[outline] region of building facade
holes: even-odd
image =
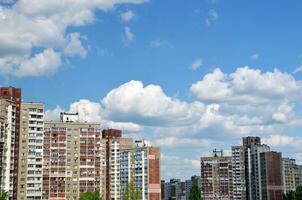
[[[121,150],[120,161],[120,179],[121,195],[123,196],[128,183],[132,182],[137,190],[141,192],[142,200],[160,200],[161,198],[160,168],[160,152],[159,148],[152,147],[150,143],[144,140],[135,141],[134,146],[130,149],[125,149]]]
[[[245,162],[245,169],[246,191],[246,199],[249,200],[262,200],[262,190],[261,177],[260,154],[264,152],[269,152],[270,150],[269,146],[265,145],[266,144],[261,144],[261,140],[260,137],[247,137],[243,139],[244,156]]]
[[[181,200],[183,192],[182,190],[185,190],[185,188],[182,188],[182,183],[180,179],[171,179],[170,181],[166,183],[165,187],[165,191],[166,197],[165,195],[165,200]]]
[[[21,103],[21,117],[20,132],[19,155],[18,188],[18,196],[20,200],[35,200],[42,199],[42,183],[43,177],[42,172],[43,160],[43,146],[44,124],[44,107],[42,104],[34,103]]]
[[[0,153],[1,158],[0,159],[0,189],[5,191],[9,193],[9,199],[13,199],[15,191],[14,189],[15,161],[15,146],[16,128],[15,130],[16,122],[16,106],[15,102],[10,100],[4,99],[0,99],[0,143],[1,152]]]
[[[232,177],[233,183],[233,199],[236,200],[245,200],[246,198],[246,191],[245,172],[244,152],[244,150],[243,146],[233,146],[232,149],[232,171],[233,179]]]
[[[119,200],[122,198],[121,196],[120,177],[120,152],[124,150],[124,149],[128,149],[132,148],[133,140],[129,138],[122,138],[122,133],[120,130],[112,129],[107,129],[102,131],[102,141],[104,142],[105,146],[105,177],[106,183],[104,189],[105,187],[105,199],[108,200]]]
[[[13,123],[15,124],[14,129],[14,141],[11,141],[14,149],[12,153],[14,154],[12,158],[13,160],[13,169],[11,172],[13,175],[13,180],[12,191],[10,188],[9,193],[9,198],[12,199],[17,200],[18,198],[17,193],[18,195],[17,189],[18,191],[18,176],[19,148],[19,144],[20,124],[20,112],[22,93],[20,88],[8,87],[0,87],[0,98],[8,100],[14,103],[15,105],[15,113],[13,113],[14,117],[14,121]]]
[[[264,200],[282,200],[283,198],[284,188],[283,184],[282,167],[282,154],[277,152],[262,152],[260,156],[261,174],[261,178],[262,192],[261,199]]]
[[[302,171],[302,166],[296,164],[296,160],[295,159],[287,158],[283,158],[282,161],[283,177],[284,193],[287,193],[291,191],[295,191],[297,186],[302,185],[301,177]]]
[[[71,200],[78,199],[84,192],[99,190],[103,195],[103,187],[104,181],[103,176],[104,170],[104,158],[105,150],[101,140],[100,124],[94,123],[90,123],[75,121],[61,121],[59,122],[45,122],[43,160],[43,199],[56,200]],[[67,119],[67,116],[62,119]]]
[[[233,194],[232,165],[232,160],[230,156],[224,156],[222,151],[213,150],[213,157],[201,157],[201,175],[202,195],[204,200],[217,200],[215,199],[227,200],[232,199]]]

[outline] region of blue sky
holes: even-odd
[[[143,137],[151,140],[163,149],[162,176],[166,179],[174,177],[187,178],[194,174],[199,174],[199,156],[208,155],[213,148],[221,148],[229,150],[231,145],[239,144],[242,137],[248,135],[260,135],[276,150],[284,151],[285,155],[294,157],[301,162],[302,152],[298,148],[302,141],[300,134],[302,122],[300,105],[302,84],[301,79],[302,50],[300,45],[302,32],[300,24],[302,2],[298,1],[282,2],[282,1],[198,0],[125,0],[118,4],[116,0],[96,0],[86,4],[79,1],[72,1],[72,6],[65,6],[70,4],[70,0],[62,0],[61,4],[44,0],[42,4],[33,0],[2,1],[0,9],[0,85],[10,85],[23,88],[23,100],[43,102],[48,111],[47,116],[52,120],[60,110],[78,111],[83,115],[83,119],[92,121],[99,120],[104,127],[122,127],[128,136]]]

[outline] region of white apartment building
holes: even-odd
[[[14,169],[14,158],[15,142],[16,132],[15,134],[16,111],[16,106],[14,102],[9,100],[1,99],[0,100],[0,156],[0,189],[9,192],[10,199],[12,198],[13,194]]]

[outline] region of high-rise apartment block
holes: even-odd
[[[260,154],[261,177],[261,190],[262,195],[261,196],[261,200],[282,200],[283,198],[284,189],[283,185],[282,168],[282,154],[277,152],[264,152]]]
[[[44,105],[37,103],[21,103],[21,120],[20,127],[19,160],[19,168],[18,177],[19,179],[18,196],[20,200],[37,200],[42,199],[42,185],[43,177],[42,173],[43,157],[43,146],[44,124]]]
[[[0,156],[1,165],[0,170],[0,189],[3,189],[9,193],[9,199],[18,199],[17,195],[18,181],[18,168],[19,150],[20,118],[21,96],[21,88],[5,87],[0,87],[1,111],[0,121],[1,125],[0,146],[1,151]]]
[[[96,123],[90,123],[67,120],[68,115],[75,116],[72,114],[64,113],[63,121],[55,122],[45,122],[43,158],[43,199],[64,200],[62,199],[71,200],[78,199],[80,195],[88,191],[100,190],[102,194],[104,180],[103,182],[104,155],[105,150],[101,140],[100,124]]]
[[[105,161],[106,165],[105,176],[106,183],[105,188],[105,199],[108,200],[121,200],[122,196],[121,195],[121,184],[120,180],[121,176],[120,159],[121,152],[125,149],[129,149],[132,147],[133,141],[132,139],[126,138],[122,138],[122,132],[119,130],[111,129],[107,129],[102,131],[102,139],[105,145]]]
[[[232,162],[233,188],[233,199],[236,200],[245,200],[246,198],[246,192],[245,173],[245,169],[244,150],[243,146],[233,146],[232,149]]]
[[[232,160],[230,156],[224,156],[222,151],[213,150],[213,157],[201,157],[201,176],[202,194],[205,200],[217,200],[215,199],[227,200],[231,199],[233,195],[232,164]]]
[[[152,147],[150,143],[144,140],[132,142],[134,141],[129,138],[123,138],[121,130],[110,129],[102,130],[102,138],[105,148],[105,181],[106,179],[104,188],[106,200],[121,200],[127,185],[132,182],[137,190],[141,192],[142,200],[159,200],[161,197],[160,168],[160,152],[159,148]]]
[[[122,149],[120,152],[120,179],[121,195],[123,195],[128,183],[132,182],[137,190],[141,193],[142,200],[160,200],[161,196],[160,177],[160,171],[159,167],[160,157],[160,153],[159,148],[152,147],[150,143],[144,140],[138,140],[140,141],[135,141],[134,145],[129,149]]]
[[[181,182],[181,180],[179,179],[171,179],[170,181],[165,184],[165,200],[181,200],[184,192],[185,192],[185,183]]]
[[[297,186],[302,185],[302,181],[301,177],[302,171],[302,166],[296,164],[296,159],[284,158],[282,160],[283,167],[282,165],[283,173],[283,177],[284,193],[286,193],[290,191],[295,191]]]
[[[269,152],[270,148],[266,145],[265,144],[261,144],[261,139],[258,137],[245,137],[247,138],[243,138],[243,145],[245,157],[245,166],[246,192],[246,196],[247,200],[262,200],[262,187],[261,182],[262,178],[260,162],[260,154],[265,152]]]
[[[4,99],[0,99],[0,124],[1,128],[0,133],[0,147],[1,151],[0,153],[1,157],[0,170],[0,189],[9,192],[10,200],[13,196],[14,172],[15,158],[14,160],[15,155],[14,150],[15,152],[15,130],[16,122],[15,124],[16,114],[16,104],[12,101]]]

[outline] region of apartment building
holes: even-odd
[[[233,146],[232,149],[232,172],[233,178],[232,176],[233,184],[233,200],[245,200],[246,198],[246,191],[245,172],[244,152],[244,150],[243,146]]]
[[[18,196],[20,200],[35,200],[42,199],[42,185],[43,177],[42,173],[43,157],[43,145],[44,123],[44,108],[43,104],[37,103],[21,103],[21,117],[20,132],[19,157],[18,186]]]
[[[265,152],[269,152],[270,150],[269,146],[265,145],[266,144],[261,144],[261,140],[260,137],[244,137],[243,140],[244,155],[245,163],[245,169],[246,191],[246,196],[247,200],[262,200],[262,183],[261,185],[262,176],[261,178],[260,154]]]
[[[9,113],[11,108],[14,109],[14,113],[11,113],[14,118],[12,122],[13,123],[7,123],[9,127],[13,125],[12,129],[7,132],[12,131],[12,137],[10,141],[8,142],[11,142],[11,147],[9,147],[12,155],[11,160],[9,165],[12,165],[13,169],[9,173],[12,174],[13,184],[8,186],[3,187],[9,192],[9,199],[12,199],[17,200],[18,198],[17,194],[18,180],[18,160],[19,150],[20,118],[21,96],[21,90],[20,88],[8,87],[0,87],[0,98],[5,99],[11,102],[11,105],[7,107],[8,109],[8,115]],[[6,116],[6,120],[10,121],[9,117],[12,117],[10,116]],[[7,150],[8,143],[5,144],[5,149]],[[7,179],[2,179],[7,181],[6,182],[2,184],[8,184]],[[8,165],[8,164],[4,162],[4,165]],[[2,169],[7,169],[7,166]],[[4,154],[2,155],[6,155],[8,154]]]
[[[297,186],[302,185],[302,181],[301,177],[302,171],[302,166],[296,164],[296,160],[295,159],[287,158],[283,158],[282,161],[283,177],[284,193],[290,192],[291,191],[295,191]]]
[[[182,187],[182,183],[180,179],[171,179],[170,181],[165,184],[165,200],[181,200],[182,194],[183,194],[183,190],[185,190],[185,185],[183,189]]]
[[[122,138],[122,134],[121,130],[111,129],[107,129],[102,131],[102,140],[104,144],[105,152],[105,184],[104,188],[105,192],[105,200],[121,200],[121,195],[120,178],[120,152],[125,149],[131,149],[133,142],[133,140],[129,138]]]
[[[79,122],[77,114],[71,113],[64,113],[60,115],[63,116],[59,122],[45,122],[44,137],[43,162],[43,182],[42,195],[43,199],[56,200],[69,200],[78,199],[84,192],[98,190],[102,193],[104,193],[103,187],[104,181],[103,179],[105,163],[104,157],[105,151],[104,146],[101,140],[100,124],[96,123]]]
[[[278,152],[264,152],[260,154],[261,176],[261,182],[262,188],[261,186],[262,191],[261,200],[282,200],[283,198],[284,188],[283,184],[282,167],[282,154]]]
[[[160,152],[159,148],[152,147],[148,141],[143,140],[139,140],[134,142],[134,146],[129,149],[122,149],[120,152],[120,178],[121,196],[123,196],[128,183],[132,182],[137,190],[142,192],[141,193],[142,200],[161,200],[160,170],[160,166],[159,168],[160,158]]]
[[[232,164],[232,158],[229,156],[224,156],[222,151],[213,150],[213,156],[209,157],[201,157],[201,175],[202,195],[204,200],[214,200],[219,199],[224,200],[228,200],[232,199],[233,195]]]
[[[14,195],[14,178],[15,172],[14,174],[15,166],[15,146],[16,128],[15,130],[16,122],[16,106],[15,102],[10,100],[4,99],[0,99],[0,146],[1,150],[0,155],[1,156],[0,161],[0,189],[9,192],[9,199],[13,199]]]

